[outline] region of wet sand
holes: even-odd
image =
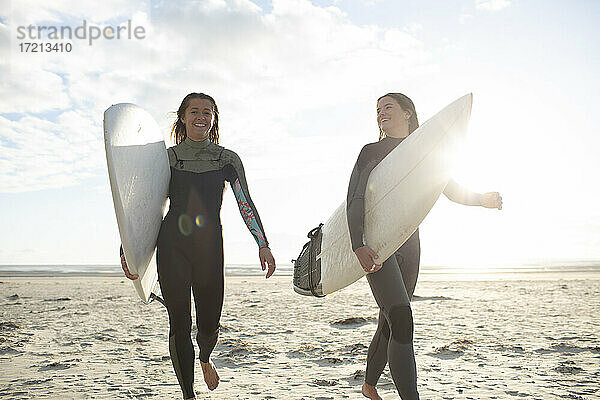
[[[532,280],[532,275],[491,280],[423,279],[418,283],[413,304],[416,355],[419,377],[419,390],[423,399],[600,399],[600,273]],[[57,399],[177,399],[181,396],[168,354],[167,340],[168,324],[166,310],[157,301],[147,306],[140,302],[130,282],[120,277],[0,277],[0,399],[46,398]],[[291,277],[276,276],[268,280],[261,277],[228,277],[220,338],[212,357],[222,379],[219,387],[212,393],[206,389],[197,363],[196,391],[199,399],[360,399],[367,348],[376,327],[377,309],[365,279],[322,300],[296,295],[291,288]],[[387,368],[378,386],[383,399],[398,399]]]

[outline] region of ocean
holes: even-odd
[[[530,277],[548,277],[546,278],[565,276],[574,277],[581,274],[600,274],[600,262],[586,261],[579,262],[551,263],[526,265],[506,266],[459,267],[455,266],[422,266],[420,272],[420,279],[431,279],[436,280],[443,279],[456,280],[467,279],[513,279],[519,276],[523,279]],[[123,276],[121,266],[104,264],[94,265],[64,265],[52,264],[50,265],[0,265],[0,277],[20,276],[27,277],[49,277],[72,276],[92,277]],[[225,266],[226,276],[255,276],[264,274],[259,265],[241,264],[229,264]],[[293,266],[289,264],[281,264],[277,266],[276,275],[293,276]]]

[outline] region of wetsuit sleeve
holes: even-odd
[[[230,184],[235,196],[242,217],[246,225],[260,248],[264,247],[268,247],[268,241],[258,213],[254,204],[250,196],[245,176],[243,165],[238,155],[232,151],[224,149],[222,157],[226,163],[224,167],[225,178]]]
[[[473,192],[462,186],[452,179],[450,179],[445,188],[443,194],[450,200],[456,203],[464,205],[473,206],[481,206],[481,194]]]
[[[356,162],[350,179],[347,196],[347,217],[348,225],[353,251],[365,245],[363,237],[364,233],[364,217],[365,207],[364,200],[367,182],[372,168],[367,159],[366,145],[361,151]]]

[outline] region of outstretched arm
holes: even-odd
[[[234,193],[241,215],[247,227],[257,243],[259,247],[259,257],[263,271],[268,268],[266,278],[270,277],[275,271],[275,261],[269,248],[269,244],[257,210],[251,198],[246,181],[243,165],[240,158],[232,151],[226,150],[223,156],[227,159],[227,163],[224,168],[226,179],[230,184]]]
[[[488,192],[482,194],[470,191],[453,180],[450,180],[443,192],[448,199],[456,203],[471,206],[482,206],[482,207],[501,210],[502,208],[502,198],[498,192]]]

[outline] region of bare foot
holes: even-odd
[[[220,380],[219,376],[212,362],[205,363],[200,361],[205,381],[209,390],[213,390],[217,388]]]
[[[370,385],[365,382],[362,387],[362,392],[363,396],[368,398],[372,400],[383,400],[378,394],[375,386]]]

